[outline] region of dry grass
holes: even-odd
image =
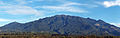
[[[0,35],[0,38],[120,38],[120,36],[63,36],[55,35],[57,36],[47,35]]]

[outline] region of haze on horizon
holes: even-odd
[[[31,21],[38,19],[43,18],[50,16],[58,15],[62,14],[76,16],[84,17],[88,18],[87,17],[98,20],[99,19],[101,19],[108,23],[113,24],[119,27],[120,27],[120,15],[119,17],[120,11],[119,12],[120,8],[119,10],[120,6],[120,0],[11,0],[13,1],[9,0],[0,0],[0,26],[2,26],[11,22],[17,21],[18,22],[23,23]]]

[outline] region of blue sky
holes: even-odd
[[[38,19],[47,17],[61,14],[71,15],[76,16],[85,17],[85,18],[89,17],[97,20],[100,19],[104,20],[106,22],[114,25],[120,27],[120,15],[119,17],[120,11],[119,12],[120,8],[119,10],[120,6],[120,0],[0,0],[0,26],[2,26],[11,22],[18,21],[16,22],[24,23],[36,20]]]

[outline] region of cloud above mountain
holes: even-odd
[[[104,0],[103,5],[108,8],[109,7],[116,6],[120,6],[120,0],[116,0],[114,1],[105,1]]]
[[[18,15],[23,14],[21,15],[28,14],[33,14],[37,15],[38,14],[43,14],[37,10],[32,8],[33,7],[25,6],[13,5],[9,5],[7,6],[0,6],[1,12],[10,13],[8,14]],[[3,10],[5,11],[2,11]]]
[[[76,6],[87,6],[87,4],[83,4],[74,2],[70,2],[66,1],[67,2],[62,2],[58,0],[56,0],[60,2],[63,4],[53,5],[38,5],[34,7],[35,6],[28,6],[29,4],[37,1],[40,3],[40,1],[44,1],[42,0],[33,0],[29,1],[25,0],[15,0],[13,1],[11,3],[11,1],[7,3],[3,1],[0,2],[1,6],[0,7],[0,12],[3,12],[14,15],[20,15],[18,14],[25,15],[33,14],[36,15],[43,15],[47,12],[51,13],[54,12],[64,12],[62,11],[66,12],[77,13],[83,13],[88,12],[88,11],[79,7]],[[49,0],[49,2],[50,2],[50,1]],[[13,2],[14,2],[14,3],[13,4]],[[36,4],[36,3],[35,2],[35,4]],[[44,10],[41,10],[42,9]]]
[[[38,6],[34,8],[40,8],[48,10],[51,10],[52,13],[52,11],[59,12],[66,12],[79,13],[85,13],[89,11],[79,8],[73,6],[75,5],[82,6],[87,6],[87,4],[83,4],[71,2],[70,2],[68,3],[67,3],[55,6]]]
[[[0,19],[0,23],[1,22],[11,21],[12,20],[6,19]]]
[[[110,24],[120,27],[120,23],[110,23]]]

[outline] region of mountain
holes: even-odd
[[[54,15],[56,16],[48,17],[41,19],[26,23],[23,23],[13,22],[9,24],[4,25],[6,26],[0,27],[1,32],[37,32],[44,33],[55,34],[59,34],[74,35],[91,35],[104,36],[108,35],[115,36],[120,36],[120,28],[119,28],[115,26],[105,22],[102,20],[96,20],[89,18],[85,18],[77,16],[63,15]]]

